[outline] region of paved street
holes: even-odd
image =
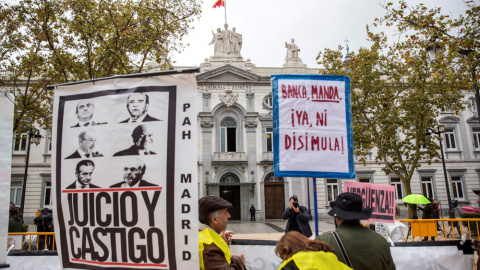
[[[254,221],[234,221],[230,220],[228,224],[227,230],[230,230],[234,232],[234,239],[243,239],[266,240],[278,240],[284,235],[284,231],[287,221],[287,220],[276,219],[274,220],[268,220],[252,222]],[[330,231],[334,230],[333,218],[331,219],[325,219],[319,221],[319,232]],[[313,232],[315,231],[315,224],[313,220],[309,222]]]

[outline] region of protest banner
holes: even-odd
[[[54,98],[52,172],[55,212],[55,229],[56,243],[63,268],[86,269],[198,269],[198,202],[196,177],[197,119],[196,101],[197,89],[194,74],[149,74],[106,78],[98,80],[56,86]]]
[[[459,245],[460,239],[455,241],[417,242],[405,242],[395,243],[390,249],[396,268],[401,270],[416,269],[449,269],[453,270],[462,269],[473,269],[473,263],[474,255],[470,252],[464,249],[459,249]],[[282,261],[279,257],[275,255],[275,249],[276,241],[260,240],[239,240],[233,239],[230,248],[231,254],[244,254],[246,259],[245,264],[247,270],[276,270],[281,265]],[[23,252],[13,252],[7,258],[7,262],[11,269],[34,269],[38,270],[57,269],[61,267],[56,255],[42,256],[34,255],[28,256]],[[190,269],[198,269],[196,268],[187,268]]]
[[[353,143],[350,98],[350,78],[345,76],[301,75],[272,75],[273,98],[274,150],[274,176],[321,177],[350,179],[355,177],[353,154]]]
[[[395,246],[391,246],[390,249],[396,268],[400,270],[419,269],[449,269],[453,270],[462,269],[473,269],[473,259],[474,255],[470,252],[465,250],[459,250],[458,246],[460,241],[417,242],[407,242],[395,243]],[[234,240],[230,246],[231,254],[236,254],[243,253],[245,256],[247,269],[258,270],[256,269],[269,270],[277,270],[282,261],[279,257],[275,255],[275,245],[274,241],[256,240]]]
[[[344,192],[356,193],[362,197],[363,207],[370,208],[372,209],[372,217],[367,221],[379,222],[394,223],[395,219],[395,187],[390,185],[373,184],[348,181],[344,181]]]
[[[13,141],[12,134],[14,118],[14,96],[3,89],[0,93],[0,139],[1,143],[0,146],[0,201],[3,206],[0,210],[0,216],[9,217],[9,204],[11,196],[10,191],[12,160],[12,143]],[[9,227],[9,218],[3,218],[0,222],[1,231],[0,236],[0,250],[5,250],[0,253],[0,267],[5,267],[6,257],[6,251],[12,244],[11,240],[14,238],[7,235]]]

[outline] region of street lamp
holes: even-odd
[[[451,218],[455,218],[455,214],[454,209],[455,208],[452,204],[451,196],[450,191],[447,174],[444,155],[443,146],[443,142],[442,135],[443,131],[441,131],[439,127],[437,131],[436,131],[430,128],[427,128],[425,134],[428,136],[432,135],[432,133],[433,133],[439,136],[438,138],[440,146],[442,162],[443,166],[444,176],[447,194],[448,203],[449,209],[449,217]]]
[[[476,77],[476,68],[479,64],[480,62],[480,58],[478,58],[477,63],[472,65],[470,69],[471,74],[473,83],[473,88],[475,95],[475,100],[477,111],[477,116],[480,122],[480,96],[478,84]],[[430,41],[434,45],[427,45],[426,50],[431,61],[431,62],[435,62],[436,60],[437,55],[438,55],[442,52],[442,48],[437,41],[437,36],[433,36]],[[462,55],[467,56],[472,53],[475,53],[475,51],[471,49],[461,49],[457,52]]]
[[[28,132],[27,139],[27,151],[25,167],[24,178],[22,188],[21,210],[22,212],[22,222],[23,222],[25,210],[24,208],[25,200],[25,195],[27,178],[29,162],[30,148],[31,140],[33,137],[33,143],[37,146],[38,146],[40,142],[42,137],[39,130],[35,130],[35,132],[32,127]]]
[[[430,42],[434,44],[432,45],[428,45],[426,48],[426,50],[431,61],[434,62],[436,61],[436,56],[440,54],[442,51],[442,47],[440,47],[437,41],[437,37],[435,36],[431,38]]]
[[[476,66],[478,65],[478,61],[477,64],[472,65],[471,68],[471,73],[473,84],[473,88],[475,95],[475,100],[477,111],[477,116],[479,119],[479,123],[480,121],[480,96],[478,84],[476,77]],[[475,52],[474,50],[468,49],[460,49],[458,53],[462,55],[467,56],[470,54]]]

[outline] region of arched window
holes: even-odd
[[[220,183],[240,183],[240,179],[239,178],[235,173],[229,172],[221,176],[220,181]]]
[[[271,109],[273,106],[273,99],[271,94],[266,96],[265,96],[263,100],[263,104],[266,109]]]
[[[284,182],[284,178],[282,177],[275,177],[273,172],[271,172],[267,174],[264,179],[264,182]]]
[[[233,118],[225,118],[221,123],[220,128],[221,146],[220,151],[223,152],[235,152],[237,151],[236,144],[236,140],[237,124]]]

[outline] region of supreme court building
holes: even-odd
[[[241,49],[244,44],[241,34],[226,29],[215,34],[212,43],[212,55],[199,64],[200,72],[196,75],[198,88],[198,179],[199,197],[207,195],[218,195],[231,202],[234,208],[230,210],[231,220],[250,220],[249,208],[252,204],[256,209],[257,220],[280,218],[291,196],[297,195],[300,204],[309,208],[314,216],[313,178],[274,177],[273,168],[273,145],[272,88],[269,76],[276,74],[319,74],[319,68],[308,68],[302,61],[299,47],[293,39],[285,44],[285,55],[278,56],[286,59],[282,67],[257,67],[252,60],[242,58]],[[452,199],[459,200],[459,207],[466,205],[477,206],[475,194],[470,189],[480,188],[480,128],[472,92],[465,92],[464,99],[470,104],[459,116],[447,111],[438,116],[438,121],[445,126],[444,148],[446,153],[446,164]],[[26,191],[25,222],[32,222],[37,211],[46,207],[52,207],[50,194],[51,182],[51,138],[49,130],[40,130],[44,138],[38,147],[32,146]],[[402,218],[405,218],[405,207],[401,199],[406,195],[402,183],[395,175],[387,175],[380,170],[384,165],[374,162],[375,152],[373,148],[365,164],[355,161],[356,179],[316,179],[318,214],[325,218],[329,209],[328,202],[334,199],[343,191],[343,181],[355,181],[391,185],[395,186],[397,193],[396,201],[402,208]],[[448,209],[445,182],[441,163],[428,164],[422,163],[411,180],[412,192],[436,198],[444,212]],[[19,205],[24,175],[27,134],[16,134],[14,138],[12,168],[11,201]],[[180,69],[193,67],[174,67]]]

